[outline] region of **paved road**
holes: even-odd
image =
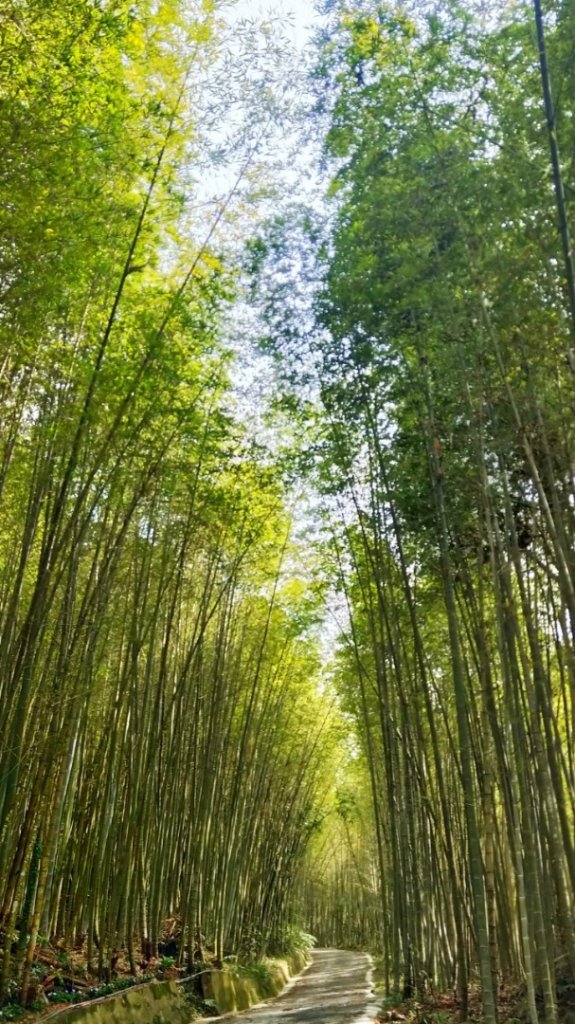
[[[284,993],[270,1004],[251,1009],[239,1015],[241,1024],[286,1024],[365,1024],[368,1018],[371,995],[370,959],[366,954],[335,950],[314,950],[312,954],[312,964]]]

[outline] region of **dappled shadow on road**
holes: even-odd
[[[249,1024],[253,1020],[254,1024],[279,1024],[284,1021],[289,1024],[351,1024],[366,1014],[370,995],[370,988],[367,978],[370,965],[369,958],[364,954],[333,950],[318,950],[313,952],[313,963],[301,978],[282,996],[271,1004],[254,1009],[241,1015],[242,1024]]]

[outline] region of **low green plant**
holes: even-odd
[[[0,1009],[0,1020],[5,1021],[10,1021],[15,1020],[21,1016],[26,1012],[25,1008],[21,1005],[16,1003],[9,1003]]]
[[[189,986],[183,985],[183,996],[191,1012],[191,1019],[219,1016],[219,1012],[217,1007],[216,1002],[213,998],[205,998],[194,991],[190,990]]]
[[[121,977],[107,983],[85,989],[68,991],[58,987],[48,994],[49,1002],[72,1004],[104,997],[146,982],[153,980],[154,974],[148,973],[140,977]]]
[[[404,1002],[402,993],[398,991],[395,991],[388,994],[382,1001],[379,1008],[383,1011],[385,1011],[396,1008]]]
[[[426,1024],[451,1024],[451,1018],[449,1014],[444,1011],[438,1011],[434,1012],[426,1013],[423,1019]]]
[[[78,991],[68,991],[61,989],[55,989],[49,993],[47,998],[50,1002],[57,1003],[74,1004],[82,1001],[89,997],[86,993]]]
[[[287,927],[280,939],[271,947],[270,951],[272,955],[281,956],[291,956],[299,954],[303,954],[307,955],[317,942],[316,937],[294,925]]]
[[[252,980],[257,983],[258,988],[264,998],[275,995],[273,983],[272,965],[270,961],[263,960],[259,961],[237,962],[232,963],[227,960],[224,968],[238,977]]]
[[[175,957],[169,956],[165,956],[161,958],[158,967],[159,971],[166,971],[174,967],[176,963]]]

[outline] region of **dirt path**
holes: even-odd
[[[371,1000],[371,960],[366,954],[336,950],[313,950],[313,964],[280,997],[269,1004],[254,1008],[238,1015],[242,1024],[303,1024],[366,1024],[373,1012]]]

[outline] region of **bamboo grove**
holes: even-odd
[[[0,281],[0,998],[33,1001],[39,985],[37,954],[42,945],[81,952],[89,975],[110,978],[119,966],[135,975],[154,963],[170,921],[181,966],[282,952],[302,927],[324,944],[378,951],[387,993],[454,989],[465,1021],[479,991],[485,1022],[497,1024],[500,993],[514,987],[530,1024],[553,1024],[575,981],[575,393],[575,278],[571,241],[575,195],[575,8],[570,0],[379,4],[371,0],[324,3],[305,129],[321,136],[326,195],[309,203],[278,194],[279,215],[259,229],[240,219],[251,202],[243,180],[257,181],[258,147],[275,122],[267,88],[211,166],[205,156],[237,77],[240,87],[256,57],[228,34],[224,0],[5,0],[0,5],[1,56]],[[259,341],[277,368],[268,410],[238,409],[234,353]],[[207,178],[232,154],[236,162],[219,201],[206,198]]]
[[[188,4],[26,0],[2,5],[2,141],[1,341],[2,441],[0,480],[0,908],[2,997],[33,1001],[39,989],[35,955],[46,941],[85,951],[87,973],[108,979],[124,955],[134,975],[155,959],[166,920],[176,920],[181,963],[232,954],[256,957],[282,947],[291,926],[291,886],[326,790],[335,723],[331,702],[317,691],[319,663],[297,595],[306,589],[289,575],[294,553],[278,475],[231,412],[228,351],[220,340],[221,309],[232,299],[233,279],[213,250],[226,203],[195,223],[189,171],[197,165],[201,126],[194,123],[204,71],[217,62],[224,33],[212,0]]]
[[[481,990],[484,1020],[495,1022],[501,985],[517,985],[529,1020],[553,1022],[575,976],[575,835],[574,494],[573,259],[568,236],[574,213],[575,11],[571,3],[416,4],[388,5],[367,2],[330,4],[316,72],[317,122],[325,132],[324,156],[332,175],[326,215],[291,207],[254,243],[251,254],[264,325],[264,346],[277,357],[288,409],[297,407],[311,438],[305,462],[323,496],[321,516],[335,603],[346,606],[333,674],[345,711],[355,723],[366,778],[352,800],[346,842],[337,844],[327,873],[311,872],[305,896],[324,942],[364,946],[377,927],[387,990],[421,995],[430,985],[457,991],[463,1021],[469,1016],[469,992]],[[293,294],[307,313],[302,328],[284,313]],[[366,792],[372,798],[373,832],[364,825]]]

